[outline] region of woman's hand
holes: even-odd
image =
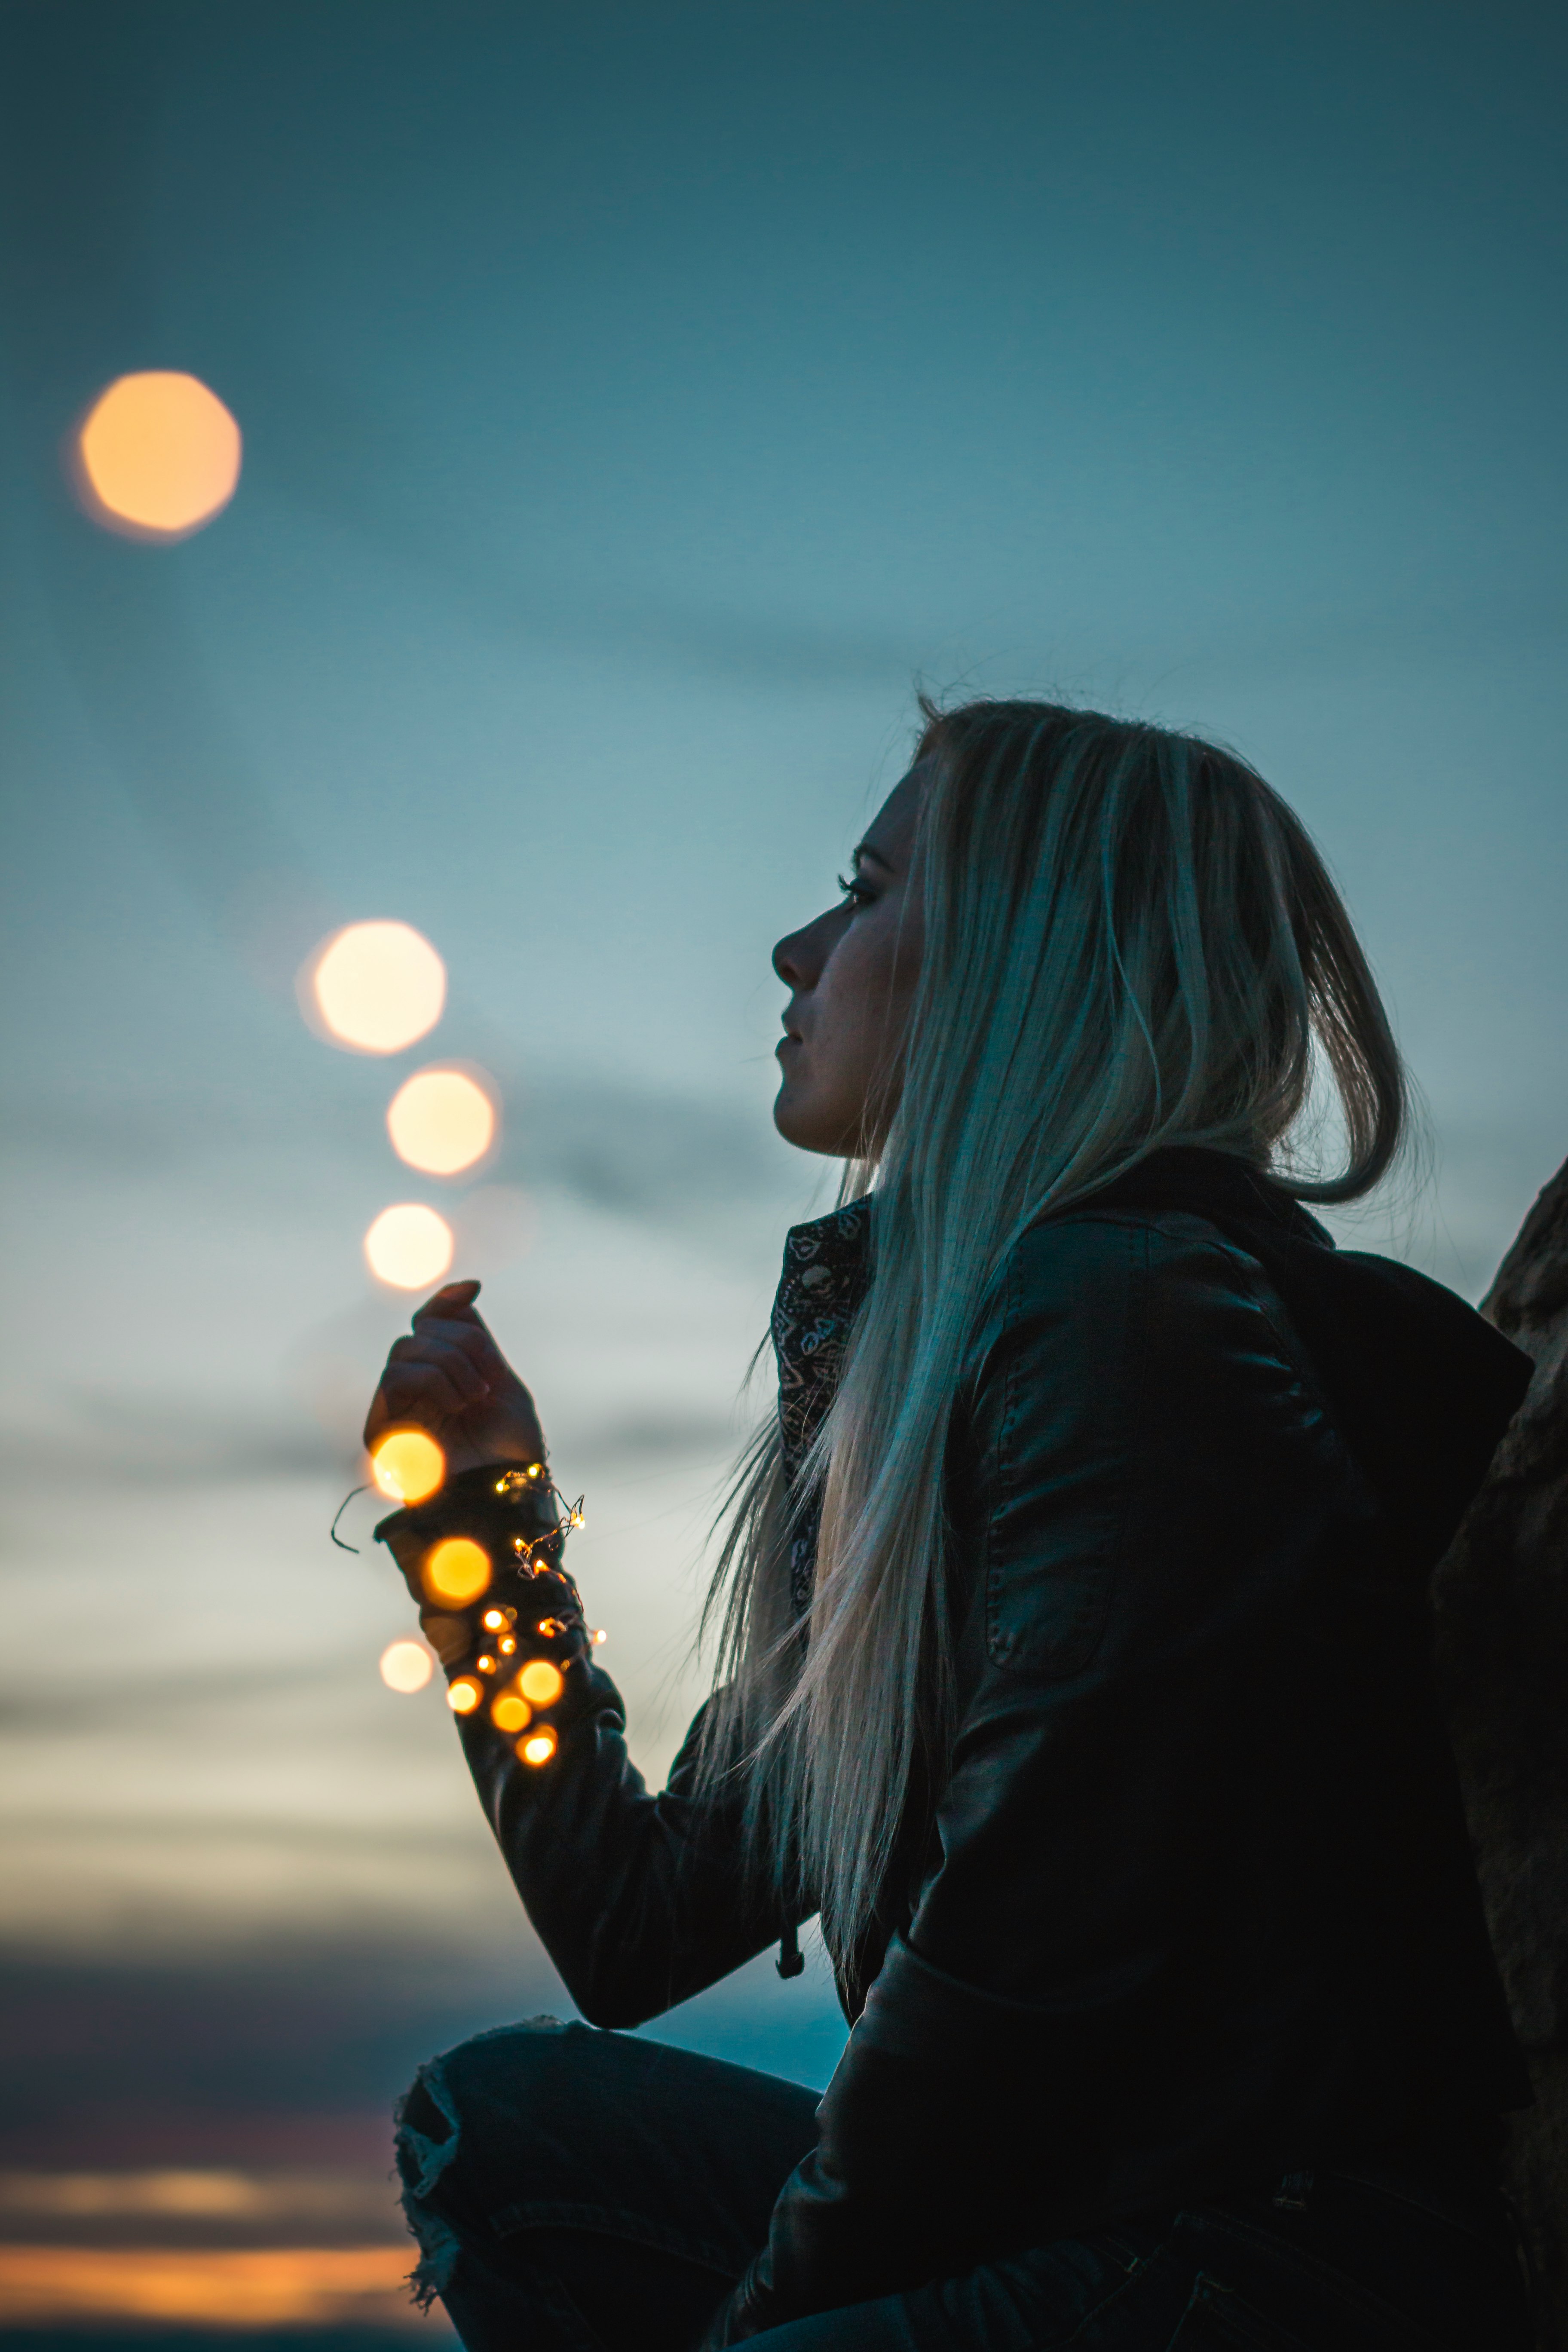
[[[470,1280],[445,1285],[413,1316],[411,1335],[395,1341],[367,1417],[363,1440],[370,1450],[389,1427],[414,1425],[426,1430],[442,1444],[449,1474],[496,1461],[536,1462],[546,1458],[543,1436],[531,1394],[508,1364],[473,1304],[481,1285]]]

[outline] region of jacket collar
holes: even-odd
[[[834,1397],[853,1319],[867,1293],[871,1276],[871,1203],[865,1197],[816,1220],[791,1228],[786,1237],[783,1273],[773,1310],[772,1337],[779,1370],[779,1421],[783,1467],[791,1504],[791,1591],[797,1614],[810,1605],[821,1496],[796,1492],[801,1465]]]

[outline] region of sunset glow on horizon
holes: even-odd
[[[407,2247],[396,2244],[231,2250],[14,2244],[0,2246],[0,2322],[9,2326],[112,2318],[245,2329],[325,2324],[416,2324],[421,2317],[408,2298],[406,2281],[410,2260]]]

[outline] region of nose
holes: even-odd
[[[809,956],[810,926],[778,940],[772,956],[773,969],[781,982],[797,991],[812,985],[822,959]]]

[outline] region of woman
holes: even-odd
[[[1398,1053],[1347,916],[1298,820],[1243,762],[1179,734],[1046,704],[979,703],[928,718],[914,761],[861,844],[843,901],[774,950],[787,1003],[775,1122],[792,1143],[849,1162],[847,1207],[790,1234],[773,1325],[781,1402],[740,1491],[712,1597],[724,1673],[658,1797],[626,1760],[621,1699],[591,1657],[545,1496],[540,1424],[460,1283],[437,1296],[394,1349],[366,1432],[423,1423],[447,1448],[447,1486],[384,1527],[451,1674],[479,1795],[531,1920],[591,2026],[631,2028],[731,1970],[818,1913],[852,2032],[827,2095],[617,2034],[542,2020],[481,2038],[425,2069],[405,2105],[399,2149],[423,2283],[472,2347],[1511,2347],[1526,2329],[1497,2182],[1498,2117],[1528,2097],[1490,1957],[1428,1670],[1425,1584],[1527,1382],[1526,1360],[1449,1293],[1386,1261],[1339,1253],[1300,1203],[1360,1197],[1390,1166],[1406,1111]],[[1345,1171],[1308,1181],[1290,1155],[1317,1068],[1337,1089]],[[522,1740],[496,1727],[490,1698],[519,1660],[543,1654],[563,1680]],[[493,1580],[467,1611],[441,1604],[440,1541],[478,1543]]]

